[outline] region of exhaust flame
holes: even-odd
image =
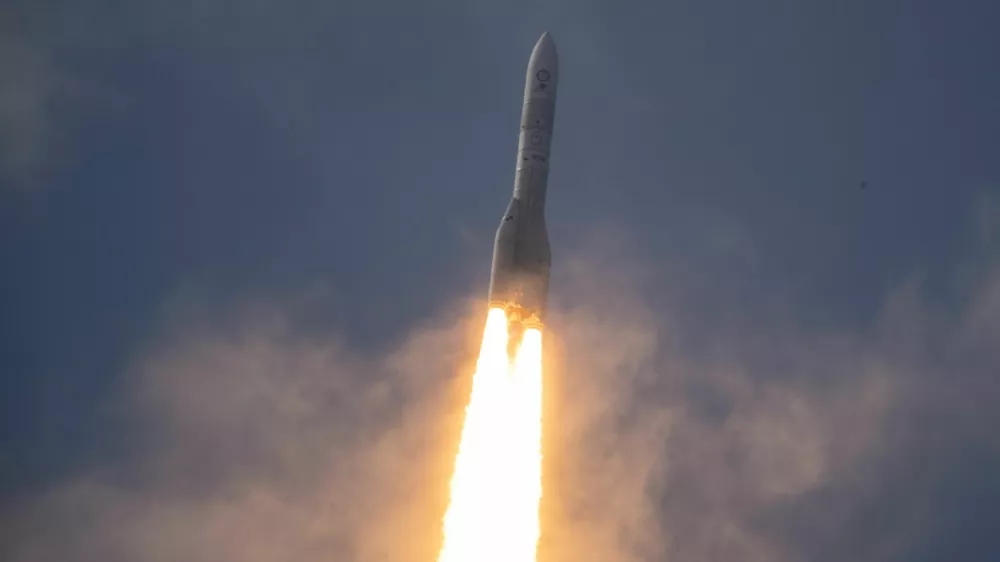
[[[538,329],[526,329],[512,365],[507,354],[509,339],[507,317],[502,309],[491,309],[488,316],[451,485],[451,502],[444,518],[444,542],[438,562],[534,562],[540,533],[539,508],[541,492],[542,335]]]

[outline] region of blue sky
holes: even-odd
[[[524,67],[537,35],[551,30],[560,50],[561,80],[547,213],[553,246],[549,530],[541,545],[546,559],[673,560],[984,560],[998,552],[1000,450],[993,436],[1000,342],[1000,79],[995,72],[1000,10],[986,1],[908,2],[405,2],[48,1],[16,2],[0,9],[0,309],[0,493],[7,498],[1,547],[18,560],[145,560],[178,559],[304,560],[334,552],[350,560],[397,559],[377,537],[407,537],[415,552],[432,552],[445,454],[481,318],[494,232],[511,190]],[[284,555],[200,531],[214,524],[284,548]],[[325,493],[358,511],[352,518],[330,515],[314,501]],[[243,482],[275,501],[265,509],[231,486]],[[326,532],[303,537],[300,522],[324,518]],[[416,454],[419,478],[397,472]]]

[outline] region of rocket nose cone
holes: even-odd
[[[555,43],[550,33],[544,32],[537,42],[532,52],[529,63],[529,67],[536,70],[545,68],[554,80],[558,73],[558,58]]]
[[[558,86],[559,64],[554,41],[549,33],[545,32],[538,40],[531,54],[528,66],[525,87],[524,97],[525,101],[535,98],[555,98]]]
[[[537,57],[552,60],[556,60],[557,58],[556,46],[551,34],[546,31],[541,36],[537,42],[533,50],[533,54]]]

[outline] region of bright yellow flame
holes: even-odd
[[[539,535],[539,504],[541,495],[542,337],[538,329],[526,329],[512,366],[507,353],[509,337],[506,317],[503,309],[491,309],[488,316],[451,485],[451,502],[444,518],[444,542],[438,562],[534,562]]]

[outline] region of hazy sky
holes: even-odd
[[[560,475],[546,496],[553,523],[542,547],[550,559],[585,560],[568,545],[585,533],[603,560],[986,560],[1000,557],[1000,414],[1000,32],[1000,9],[991,1],[521,1],[13,0],[0,7],[0,494],[4,504],[0,548],[18,560],[317,560],[396,560],[371,538],[433,533],[440,496],[410,498],[406,516],[385,517],[422,485],[384,467],[455,439],[445,428],[431,440],[390,438],[406,420],[452,419],[482,319],[473,303],[485,295],[493,236],[512,188],[520,100],[528,54],[541,31],[550,30],[560,53],[561,80],[550,179],[548,221],[553,249],[552,387],[551,458]],[[318,520],[310,493],[292,493],[269,445],[294,441],[311,455],[287,460],[297,486],[323,488],[354,510],[343,490],[401,488],[352,517],[324,525],[337,536],[281,534],[282,552],[231,550],[205,530],[177,524],[195,512],[226,528],[233,515],[212,498],[230,496],[234,466],[270,474],[247,477],[255,490],[282,490],[280,510],[231,528],[274,530],[273,520]],[[269,402],[317,388],[341,401],[306,401],[274,415]],[[379,477],[312,476],[332,458]],[[458,385],[447,405],[427,397]],[[359,406],[354,395],[377,396],[378,407]],[[168,547],[150,538],[168,526]]]

